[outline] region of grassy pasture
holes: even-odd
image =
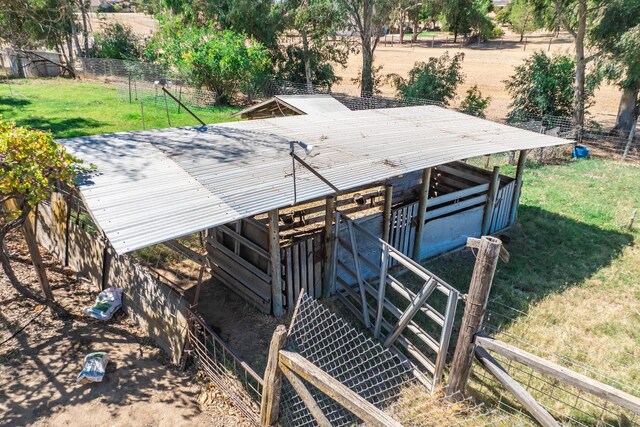
[[[529,165],[526,169],[518,221],[506,234],[511,240],[505,246],[512,255],[509,264],[499,263],[491,294],[489,322],[501,329],[496,337],[633,394],[640,395],[640,230],[637,222],[632,230],[627,229],[633,209],[640,209],[640,167],[636,164],[625,164],[609,160],[591,159],[544,166]],[[467,291],[474,263],[474,255],[469,249],[428,261],[425,266],[463,292]],[[589,416],[598,417],[593,408],[581,401],[577,404],[588,416],[556,400],[563,399],[573,403],[576,398],[556,390],[553,398],[540,394],[534,395],[558,414],[567,414],[590,425]],[[623,416],[610,415],[607,420],[613,425],[625,425]],[[537,386],[542,389],[553,389],[550,385],[541,382]],[[520,379],[525,384],[531,379],[523,373]],[[471,388],[476,389],[481,385],[472,381]]]
[[[14,119],[18,125],[27,125],[37,129],[51,131],[56,138],[63,138],[115,132],[143,130],[141,107],[139,103],[130,104],[125,100],[119,99],[113,86],[100,83],[62,79],[32,79],[30,80],[12,80],[8,83],[0,83],[0,115],[7,119]],[[145,129],[169,127],[163,101],[161,97],[157,106],[144,104]],[[226,107],[214,107],[212,108],[193,108],[194,112],[206,123],[217,123],[236,120],[230,116],[239,109]],[[170,118],[172,126],[181,126],[198,125],[197,121],[185,111],[177,112],[177,103],[169,101]]]

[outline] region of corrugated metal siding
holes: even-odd
[[[283,102],[307,114],[319,114],[337,112],[348,112],[351,110],[330,95],[326,94],[316,94],[314,95],[280,95],[274,96]]]
[[[204,128],[178,128],[74,138],[60,141],[72,152],[84,160],[97,166],[97,171],[79,183],[88,208],[116,250],[120,254],[273,209],[291,205],[293,201],[292,163],[288,153],[290,140],[301,140],[316,147],[306,157],[301,149],[297,153],[341,190],[377,182],[417,170],[465,158],[507,151],[566,144],[566,140],[514,128],[433,106],[412,107],[299,116],[223,124]],[[332,190],[304,168],[296,165],[298,203],[332,194]]]

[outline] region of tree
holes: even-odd
[[[510,29],[514,32],[520,35],[520,42],[523,41],[525,33],[537,30],[539,27],[536,17],[534,6],[526,0],[517,0],[509,5],[509,12],[506,19]]]
[[[407,16],[413,27],[412,41],[417,41],[418,36],[431,25],[434,29],[436,27],[436,23],[443,10],[443,0],[431,0],[429,1],[419,1],[412,7],[408,8]]]
[[[163,22],[161,29],[150,44],[151,48],[162,52],[159,56],[160,62],[169,67],[174,68],[193,85],[197,87],[205,87],[215,93],[217,103],[229,104],[238,90],[244,85],[250,85],[254,79],[267,70],[270,64],[269,54],[263,45],[250,39],[248,41],[246,35],[228,30],[220,31],[213,27],[196,27],[184,24],[179,18]]]
[[[511,109],[508,117],[510,121],[522,121],[531,118],[541,118],[547,116],[566,117],[571,115],[574,107],[573,102],[573,89],[575,62],[569,57],[565,55],[548,56],[543,52],[536,52],[515,69],[515,74],[506,81],[506,87],[512,98]],[[585,100],[592,96],[596,84],[588,84]]]
[[[485,38],[489,38],[493,31],[493,23],[487,14],[492,6],[491,0],[445,0],[443,6],[443,11],[442,15],[446,30],[454,33],[454,43],[457,42],[458,35],[468,36],[473,31]]]
[[[609,2],[598,24],[592,28],[589,35],[594,45],[601,49],[603,54],[599,62],[599,66],[609,80],[619,85],[623,92],[620,102],[616,122],[616,128],[625,131],[629,131],[638,118],[640,102],[639,96],[640,92],[640,2],[636,0],[615,0]]]
[[[0,0],[0,41],[9,45],[15,50],[19,51],[44,48],[53,49],[62,55],[64,63],[53,63],[60,66],[75,78],[75,54],[82,51],[78,34],[78,11],[82,18],[83,34],[88,35],[86,12],[86,3],[82,0]],[[38,60],[48,62],[54,62],[42,57]],[[85,46],[89,45],[85,37]],[[22,67],[18,63],[20,71]]]
[[[491,97],[483,97],[482,94],[477,85],[475,85],[468,89],[465,97],[460,106],[460,108],[464,113],[481,118],[485,118],[486,116],[485,112],[491,100]]]
[[[113,23],[106,26],[103,31],[95,35],[93,50],[93,56],[101,58],[107,58],[137,61],[142,55],[142,49],[138,40],[131,27],[125,24]]]
[[[35,296],[22,287],[13,271],[9,257],[4,249],[6,245],[5,240],[8,233],[25,225],[29,215],[37,205],[48,198],[57,183],[73,185],[77,173],[82,170],[81,161],[66,152],[65,148],[54,141],[51,134],[16,126],[14,122],[4,121],[0,116],[0,258],[4,272],[14,286],[26,296],[34,298]],[[39,257],[35,243],[31,242],[30,250],[34,266],[41,264],[33,256]],[[45,284],[41,282],[47,299],[52,299],[52,295]],[[46,282],[46,273],[40,272]]]
[[[565,29],[574,39],[575,64],[572,120],[579,140],[582,136],[584,127],[587,92],[587,77],[586,68],[588,63],[597,57],[594,55],[586,57],[586,38],[589,24],[593,23],[606,5],[607,1],[601,0],[530,0],[536,8],[536,12],[547,29],[553,30]]]
[[[396,75],[390,76],[396,87],[399,96],[406,98],[420,98],[440,102],[446,105],[455,97],[457,85],[464,81],[465,77],[461,70],[464,53],[458,53],[451,58],[447,51],[439,58],[432,57],[426,62],[417,62],[410,71],[408,80]]]
[[[287,0],[282,3],[285,10],[285,20],[287,27],[293,29],[300,35],[301,44],[294,44],[286,47],[285,61],[281,66],[280,74],[287,79],[296,82],[300,80],[300,76],[304,76],[308,94],[312,93],[314,85],[330,86],[340,80],[334,73],[332,62],[345,67],[349,51],[348,43],[345,38],[337,38],[336,35],[339,30],[346,27],[346,12],[334,0]]]
[[[373,56],[383,30],[384,25],[388,23],[389,16],[395,5],[395,1],[391,0],[339,0],[347,12],[352,25],[360,37],[360,47],[362,55],[362,66],[360,79],[362,96],[371,96],[374,90],[373,71]]]

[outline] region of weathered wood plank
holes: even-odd
[[[281,350],[280,353],[280,362],[311,384],[327,395],[362,420],[368,425],[372,426],[387,427],[401,427],[401,424],[350,389],[313,364],[297,353]]]
[[[300,266],[300,286],[301,290],[309,294],[308,278],[307,273],[307,268],[308,266],[306,258],[307,252],[307,246],[308,240],[304,240],[297,243],[299,247],[299,259],[297,260]]]
[[[416,217],[417,223],[414,242],[412,258],[417,261],[420,261],[421,255],[421,245],[422,245],[428,197],[431,178],[431,168],[423,169],[422,178],[417,209],[418,209],[417,215]]]
[[[502,366],[481,347],[476,347],[475,351],[476,357],[484,368],[492,374],[506,389],[512,393],[535,419],[544,427],[559,427],[560,425],[526,390],[506,372]]]
[[[316,235],[313,240],[313,251],[312,255],[311,260],[313,267],[313,282],[315,298],[318,299],[322,298],[322,259],[317,256],[318,251],[322,249],[322,236]]]
[[[426,212],[425,217],[425,221],[442,216],[450,214],[454,212],[466,209],[486,202],[488,196],[484,195],[480,195],[475,197],[451,204],[443,207],[430,210]]]
[[[286,280],[287,306],[288,310],[291,310],[295,303],[293,284],[293,268],[292,251],[291,246],[284,248],[285,256],[285,263],[286,267],[285,280]]]
[[[484,235],[488,234],[491,228],[493,220],[494,209],[496,208],[496,202],[500,181],[500,170],[499,166],[495,166],[493,170],[492,178],[484,209],[484,212],[482,225],[481,234]]]
[[[265,283],[270,283],[272,278],[271,276],[246,260],[238,256],[231,250],[216,240],[208,239],[208,244],[212,246],[215,250],[213,254],[210,254],[210,258],[215,262],[217,257],[221,254],[223,254],[228,258],[234,261],[239,266],[240,266],[257,277]]]
[[[331,427],[332,425],[326,417],[317,403],[301,379],[292,371],[283,364],[280,364],[280,369],[305,405],[313,417],[320,427]]]
[[[298,300],[301,291],[300,268],[300,248],[298,244],[294,244],[292,247],[293,276],[294,292],[294,299]]]
[[[266,259],[270,259],[269,252],[247,238],[243,236],[236,231],[232,230],[225,226],[218,227],[224,234],[226,234],[236,241],[236,245],[239,243],[254,251],[256,253]]]
[[[262,397],[261,402],[260,421],[262,426],[269,426],[273,425],[277,422],[279,413],[279,404],[281,395],[282,381],[282,372],[279,366],[279,353],[286,343],[287,337],[287,331],[285,325],[278,325],[274,332],[270,345],[268,358],[264,376]]]
[[[389,242],[392,219],[393,192],[393,185],[387,184],[385,187],[384,198],[383,221],[383,225],[382,240]]]
[[[335,217],[335,196],[327,196],[325,204],[325,214],[324,218],[325,224],[322,249],[322,298],[328,298],[331,294],[331,290],[332,254],[334,247],[334,227],[333,225]]]
[[[520,150],[518,161],[515,179],[515,184],[510,211],[510,219],[509,223],[511,224],[515,223],[518,211],[519,201],[522,189],[523,176],[525,165],[526,158],[529,150]]]
[[[271,299],[271,286],[269,282],[264,281],[262,277],[258,277],[251,271],[245,268],[244,265],[238,262],[239,258],[232,252],[226,253],[218,250],[208,255],[211,262],[220,269],[233,276],[245,286],[245,287],[254,288],[254,292],[263,298],[269,300]]]
[[[280,255],[281,251],[279,232],[279,214],[277,209],[276,209],[269,212],[269,233],[270,237],[269,244],[269,250],[271,257],[270,263],[271,283],[271,295],[272,309],[274,316],[281,316],[284,312],[283,308],[282,275],[282,267]]]
[[[483,334],[477,334],[475,340],[476,344],[505,357],[518,362],[534,369],[546,375],[551,376],[576,388],[582,390],[607,401],[614,403],[637,414],[640,414],[640,398],[627,393],[561,366],[511,345],[494,339]]]

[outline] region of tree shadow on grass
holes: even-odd
[[[49,131],[57,138],[65,138],[92,135],[96,133],[94,129],[95,127],[107,125],[107,122],[78,117],[70,118],[53,118],[32,117],[16,120],[16,123],[21,126],[28,126],[34,129],[45,131]]]
[[[0,114],[6,112],[10,111],[15,108],[24,107],[33,103],[31,101],[23,98],[14,97],[0,96]]]
[[[627,233],[604,229],[568,218],[536,207],[522,205],[519,209],[519,217],[517,223],[503,234],[509,237],[509,243],[504,245],[511,255],[508,265],[499,260],[490,298],[496,304],[490,304],[490,309],[506,316],[496,326],[506,327],[516,312],[507,307],[511,307],[526,313],[530,306],[548,295],[561,292],[584,281],[612,263],[633,240],[633,236]],[[425,263],[426,267],[464,293],[468,291],[470,280],[475,262],[475,255],[470,249],[429,260]],[[463,307],[457,312],[461,316]],[[505,313],[499,312],[504,309]]]

